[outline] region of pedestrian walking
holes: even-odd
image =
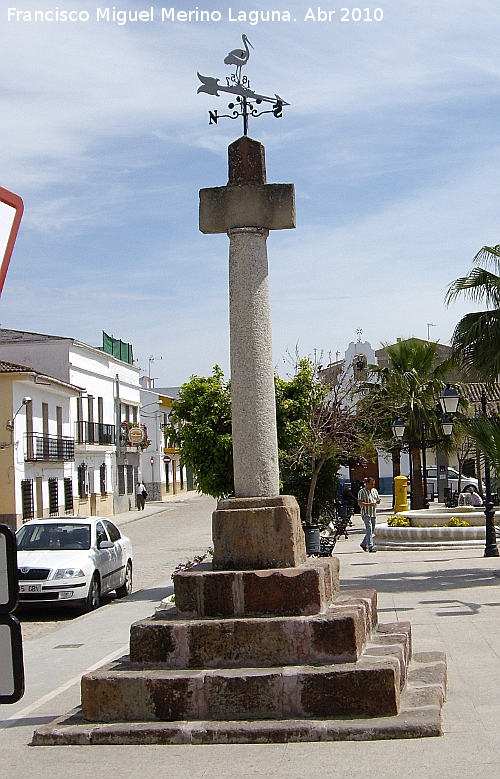
[[[371,477],[364,478],[364,485],[360,490],[358,494],[358,503],[361,509],[361,516],[365,524],[366,532],[363,540],[360,545],[363,551],[375,552],[374,541],[374,533],[376,521],[376,507],[380,502],[380,498],[375,486],[375,480]]]
[[[137,506],[138,510],[144,510],[145,502],[147,496],[147,492],[145,487],[141,480],[137,482],[136,492]]]

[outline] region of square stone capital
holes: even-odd
[[[211,234],[223,233],[233,228],[244,227],[259,227],[271,230],[291,229],[296,227],[295,201],[294,184],[246,184],[245,185],[208,188],[200,190],[199,221],[199,228],[202,233]]]

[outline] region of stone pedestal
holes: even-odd
[[[214,570],[245,570],[273,568],[294,567],[306,561],[305,540],[301,524],[299,508],[295,497],[282,495],[273,497],[245,498],[233,498],[219,501],[217,508],[212,517],[212,533],[214,549],[213,566]]]

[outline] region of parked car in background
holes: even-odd
[[[66,517],[32,520],[24,524],[16,533],[20,593],[19,598],[20,605],[59,605],[76,606],[85,611],[90,611],[99,607],[102,595],[115,590],[118,597],[124,597],[132,592],[133,553],[131,541],[108,519],[97,517]]]
[[[434,493],[438,493],[437,467],[429,467],[427,470],[427,481],[428,487],[432,486]],[[458,490],[459,474],[457,470],[451,467],[448,467],[448,485],[451,489],[452,493]],[[460,491],[462,491],[467,487],[473,485],[477,492],[479,483],[477,479],[473,477],[469,477],[462,475]],[[484,482],[483,484],[483,491],[484,489]]]

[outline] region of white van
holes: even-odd
[[[432,467],[427,468],[427,481],[428,487],[432,487],[435,494],[438,492],[437,466]],[[452,493],[458,490],[459,474],[457,470],[451,467],[448,467],[448,485],[451,489]],[[461,492],[467,487],[473,485],[478,492],[478,480],[473,477],[469,477],[462,474],[461,485]],[[483,491],[484,493],[485,486],[483,481]]]

